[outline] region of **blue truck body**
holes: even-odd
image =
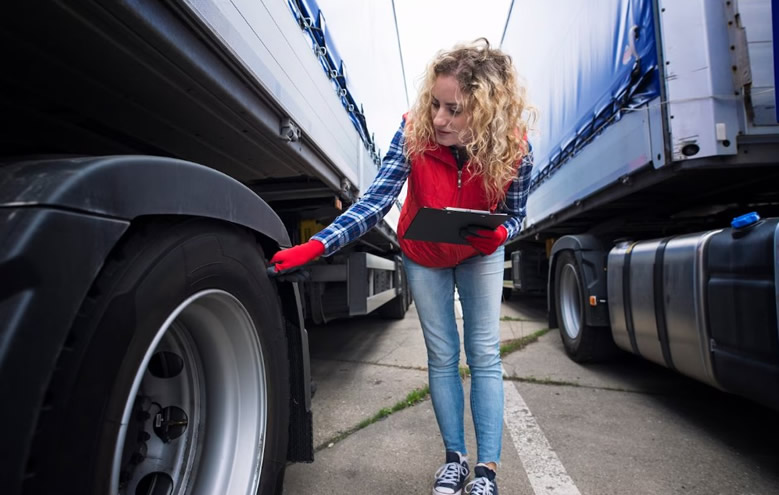
[[[505,28],[501,47],[514,57],[541,118],[531,136],[537,154],[524,231],[509,247],[507,291],[547,292],[551,326],[559,326],[568,355],[578,362],[605,356],[613,345],[723,389],[773,405],[779,404],[778,258],[772,220],[761,220],[747,229],[766,229],[767,255],[765,264],[744,267],[743,244],[757,241],[764,234],[746,234],[738,222],[728,229],[732,219],[755,210],[762,218],[779,216],[779,128],[777,124],[774,58],[777,52],[772,17],[776,17],[777,3],[769,0],[710,1],[619,0],[579,3],[556,0],[542,3],[514,0]],[[728,332],[717,326],[726,314]],[[759,342],[767,354],[748,342]],[[731,257],[730,263],[711,261]]]

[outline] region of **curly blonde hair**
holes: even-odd
[[[463,105],[467,118],[467,127],[459,134],[470,158],[469,171],[474,176],[481,176],[489,200],[494,203],[503,199],[506,185],[516,176],[516,168],[520,160],[528,151],[526,136],[529,126],[529,120],[535,120],[535,109],[526,102],[526,89],[520,85],[511,57],[498,49],[491,48],[487,38],[480,38],[470,43],[456,46],[452,49],[440,51],[428,65],[417,100],[411,110],[409,118],[411,125],[405,129],[406,155],[409,159],[437,146],[432,114],[432,90],[438,76],[454,76],[464,97]]]

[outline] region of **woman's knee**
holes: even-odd
[[[429,369],[441,372],[450,371],[453,369],[459,371],[459,359],[460,357],[459,352],[454,353],[452,352],[432,352],[429,348],[428,357],[428,365]]]
[[[466,357],[469,368],[473,371],[476,370],[489,370],[500,369],[502,363],[499,348],[498,346],[491,346],[477,349],[471,349],[466,353]]]

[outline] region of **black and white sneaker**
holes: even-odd
[[[474,471],[474,480],[472,481],[466,486],[465,493],[471,495],[498,495],[498,488],[495,480],[496,472],[481,464],[476,464]]]
[[[470,473],[466,458],[457,452],[446,451],[446,463],[439,468],[436,473],[436,481],[432,491],[433,495],[461,495],[464,486]]]

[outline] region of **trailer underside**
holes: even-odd
[[[757,211],[763,216],[776,216],[779,212],[779,167],[776,163],[775,149],[779,140],[776,136],[749,136],[738,141],[739,154],[735,156],[684,161],[657,169],[650,165],[539,221],[524,228],[517,240],[532,241],[558,237],[562,235],[589,232],[596,235],[607,232],[611,238],[650,238],[727,226],[733,217],[751,211]]]

